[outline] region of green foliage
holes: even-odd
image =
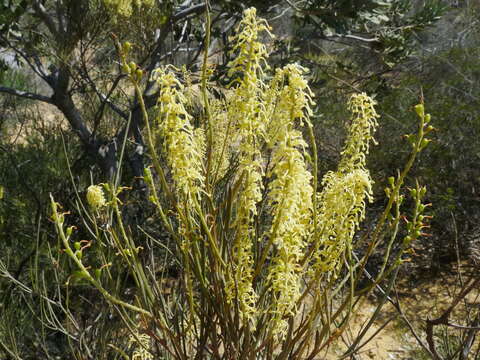
[[[384,66],[391,68],[405,60],[415,49],[415,34],[435,24],[446,11],[447,7],[439,0],[428,0],[418,8],[413,10],[414,2],[410,0],[398,0],[390,1],[370,0],[368,1],[307,1],[295,6],[295,17],[299,26],[299,31],[303,32],[307,31],[315,39],[342,38],[367,45],[376,56],[378,56]]]
[[[25,91],[31,89],[31,82],[28,78],[23,71],[19,70],[10,69],[6,66],[0,70],[0,81],[3,86],[13,87],[14,88]]]
[[[28,5],[28,1],[24,0],[15,0],[13,1],[2,1],[0,4],[0,34],[7,34],[11,31],[18,31],[18,22],[21,17],[27,10]],[[0,46],[3,46],[3,40],[0,40]]]
[[[462,228],[467,228],[477,222],[479,204],[477,195],[480,184],[480,174],[478,165],[479,144],[475,136],[480,130],[478,77],[480,69],[478,61],[479,54],[477,48],[454,48],[425,59],[422,72],[404,76],[401,82],[382,97],[381,109],[390,118],[380,130],[379,141],[386,145],[372,154],[372,166],[380,179],[384,176],[381,169],[385,166],[394,167],[399,165],[398,153],[403,148],[404,140],[393,135],[411,128],[415,125],[403,114],[408,114],[412,107],[411,93],[423,88],[423,95],[431,106],[431,113],[437,120],[434,125],[438,130],[435,134],[435,140],[422,156],[424,160],[415,169],[415,174],[429,184],[429,198],[435,205],[433,225],[436,229],[437,238],[425,243],[425,248],[434,256],[432,266],[438,266],[439,258],[453,259],[455,251],[454,237],[450,221],[444,221],[454,215],[460,223]]]
[[[0,175],[0,184],[3,189],[3,198],[0,204],[0,218],[4,220],[0,222],[0,237],[2,241],[1,247],[10,247],[15,245],[20,253],[32,247],[32,234],[36,233],[38,217],[42,216],[46,200],[49,192],[56,191],[67,181],[64,175],[67,170],[63,155],[63,147],[60,133],[48,131],[42,134],[33,130],[31,135],[26,139],[22,139],[23,144],[17,145],[7,144],[1,145],[0,166],[3,170]]]

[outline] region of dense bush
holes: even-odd
[[[85,204],[77,206],[84,225],[67,226],[68,215],[52,197],[53,216],[61,241],[60,247],[71,263],[72,276],[95,288],[122,318],[121,325],[130,331],[139,347],[145,347],[152,355],[180,359],[193,357],[214,359],[252,357],[271,359],[314,357],[340,336],[366,296],[380,283],[388,284],[383,299],[367,325],[350,346],[346,353],[354,352],[383,305],[411,243],[423,235],[426,219],[422,199],[426,190],[418,185],[410,191],[411,202],[404,234],[400,237],[401,219],[407,219],[407,208],[403,208],[403,185],[416,157],[430,142],[425,136],[433,129],[421,103],[414,108],[420,121],[418,133],[409,135],[411,150],[403,170],[390,178],[386,192],[388,201],[373,232],[359,240],[355,236],[365,215],[365,204],[371,200],[372,179],[364,164],[378,119],[373,100],[364,94],[353,94],[349,101],[351,122],[337,169],[326,173],[319,189],[316,143],[310,119],[312,100],[302,67],[290,64],[268,76],[266,48],[259,40],[259,32],[268,31],[266,23],[256,17],[254,9],[247,9],[240,25],[232,50],[237,56],[229,65],[229,74],[233,79],[226,99],[214,100],[208,94],[206,62],[202,74],[203,117],[195,121],[186,110],[190,89],[183,86],[175,76],[177,69],[170,67],[157,69],[154,76],[160,88],[155,121],[150,121],[139,88],[143,73],[134,62],[127,62],[131,44],[118,45],[122,68],[130,79],[142,106],[153,167],[145,169],[144,178],[150,189],[150,200],[156,208],[158,221],[162,222],[174,244],[163,259],[154,256],[154,249],[162,243],[153,237],[147,248],[134,237],[124,221],[119,196],[128,190],[114,183],[89,186]],[[367,260],[386,236],[387,249],[379,272],[360,286]],[[163,274],[169,269],[161,262],[176,264],[178,286],[167,296],[162,290]],[[115,280],[122,267],[133,279],[133,301],[119,291]],[[79,227],[89,229],[89,240],[78,237]],[[302,134],[302,126],[309,136],[311,151]],[[97,357],[107,357],[107,349],[95,352]],[[353,250],[365,245],[363,253],[357,256]],[[162,156],[156,141],[159,137],[162,142]],[[125,342],[117,351],[128,352]],[[159,160],[164,156],[169,173]],[[395,253],[391,248],[398,241]]]

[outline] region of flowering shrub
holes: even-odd
[[[64,229],[64,218],[53,199],[54,218],[67,255],[71,257],[84,276],[119,312],[138,343],[153,353],[159,347],[148,347],[154,342],[163,349],[158,356],[182,359],[194,358],[241,359],[245,358],[282,359],[313,358],[341,335],[359,307],[357,298],[368,295],[374,287],[387,279],[392,281],[410,243],[421,235],[424,188],[412,189],[414,211],[410,221],[401,212],[403,182],[417,154],[426,144],[429,116],[424,114],[422,104],[417,108],[420,124],[419,133],[410,137],[413,149],[405,169],[390,181],[389,202],[367,242],[362,258],[353,257],[353,248],[362,244],[353,240],[365,216],[366,203],[372,199],[372,180],[364,163],[379,117],[374,108],[375,102],[365,94],[353,94],[348,104],[352,114],[350,130],[337,171],[326,173],[318,190],[316,148],[311,121],[313,97],[305,78],[306,69],[294,63],[269,73],[267,48],[260,42],[261,32],[269,34],[266,22],[256,17],[255,9],[247,9],[234,38],[229,76],[233,79],[224,100],[209,99],[205,67],[202,75],[203,83],[204,115],[196,129],[192,115],[187,112],[189,98],[173,67],[160,68],[154,74],[159,90],[155,121],[150,123],[139,89],[142,74],[135,64],[127,64],[128,46],[118,46],[121,60],[143,107],[153,168],[145,168],[145,179],[158,215],[176,245],[172,252],[180,272],[179,283],[173,298],[165,295],[144,257],[140,258],[141,249],[124,226],[118,196],[123,189],[104,185],[113,218],[112,226],[94,240],[108,242],[132,274],[137,288],[135,302],[123,300],[107,287],[108,268],[115,260],[104,254],[105,265],[94,270],[70,247],[74,237],[73,228]],[[368,258],[386,233],[390,233],[389,250],[397,237],[401,216],[408,220],[407,233],[396,255],[386,254],[382,270],[365,289],[357,289]],[[86,199],[93,209],[105,204],[100,187],[90,187]]]

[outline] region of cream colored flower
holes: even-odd
[[[323,181],[324,185],[324,189],[319,196],[318,223],[321,230],[318,232],[315,270],[321,273],[338,270],[342,263],[342,255],[346,248],[351,242],[355,233],[364,217],[365,211],[366,200],[372,201],[372,181],[367,170],[360,169],[357,169],[345,174],[338,172],[330,172],[326,174]]]
[[[86,193],[87,202],[92,209],[96,210],[106,205],[106,201],[105,199],[103,190],[101,186],[95,185],[90,185],[87,189],[87,195]]]
[[[137,333],[136,336],[131,335],[129,339],[129,345],[134,346],[134,350],[132,355],[131,360],[153,360],[153,355],[148,351],[150,348],[150,337],[146,334],[141,334]]]
[[[175,188],[178,194],[181,198],[191,202],[193,196],[198,197],[200,192],[204,185],[204,181],[203,160],[205,156],[205,136],[202,129],[194,129],[190,122],[191,117],[186,110],[185,107],[187,100],[183,93],[183,86],[176,78],[173,72],[166,69],[159,69],[155,71],[153,78],[158,82],[160,89],[160,93],[157,104],[157,120],[161,136],[164,138],[164,143],[168,164],[172,172],[172,177],[175,182]]]
[[[349,131],[349,135],[342,153],[342,158],[337,169],[342,172],[347,172],[353,169],[365,168],[366,155],[369,153],[369,142],[374,142],[373,133],[378,125],[377,120],[379,117],[374,107],[376,103],[374,100],[364,93],[352,95],[349,101],[348,106],[352,114],[352,123]]]
[[[260,148],[265,132],[266,115],[263,100],[265,85],[263,81],[263,68],[266,64],[267,51],[264,44],[259,41],[259,33],[269,30],[266,22],[257,18],[255,9],[251,8],[246,10],[237,30],[237,34],[231,39],[234,44],[232,51],[234,59],[229,65],[229,76],[237,75],[232,84],[232,94],[227,105],[228,118],[234,126],[236,137],[234,141],[239,144],[239,165],[238,172],[242,187],[239,195],[236,214],[237,234],[235,241],[232,269],[232,275],[227,284],[228,301],[238,298],[244,319],[252,321],[256,314],[255,304],[257,297],[252,284],[253,278],[253,262],[252,247],[256,237],[253,222],[257,212],[257,203],[261,200],[263,186],[262,182],[263,172]]]
[[[269,236],[273,241],[276,253],[268,275],[271,285],[271,292],[274,299],[270,310],[274,315],[274,333],[280,336],[285,335],[286,325],[285,316],[295,315],[295,305],[300,295],[300,283],[301,269],[299,262],[303,256],[312,216],[312,198],[313,194],[312,177],[305,163],[304,152],[307,146],[300,131],[296,129],[296,122],[300,125],[307,121],[311,111],[310,106],[313,102],[310,97],[310,90],[303,76],[305,70],[297,65],[290,65],[278,71],[270,86],[271,91],[276,93],[277,100],[273,110],[268,135],[268,142],[272,150],[271,160],[272,170],[268,175],[273,179],[269,186],[269,203],[272,209],[273,221]]]
[[[366,202],[372,200],[372,180],[368,171],[365,167],[366,157],[368,153],[370,141],[374,141],[373,134],[376,128],[378,115],[374,109],[375,102],[365,94],[354,94],[349,100],[349,108],[352,113],[352,121],[337,172],[327,172],[322,182],[324,187],[318,198],[318,228],[316,232],[315,245],[316,249],[314,270],[321,273],[339,270],[342,263],[341,259],[343,252],[352,242],[355,232],[359,227],[360,222],[364,219]]]
[[[132,15],[134,7],[140,8],[141,6],[152,7],[154,4],[154,0],[104,0],[105,5],[110,9],[119,15],[125,17],[129,17]]]

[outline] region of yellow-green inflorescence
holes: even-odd
[[[227,264],[226,285],[227,302],[239,307],[243,320],[255,327],[257,316],[263,315],[257,305],[259,298],[254,285],[254,278],[268,273],[267,282],[261,284],[268,287],[267,295],[272,299],[267,310],[272,320],[272,329],[275,336],[284,337],[288,326],[287,319],[295,314],[296,306],[301,294],[301,278],[307,249],[311,255],[312,275],[316,277],[320,274],[335,274],[341,263],[340,259],[350,243],[364,216],[366,201],[372,197],[372,180],[364,162],[377,124],[373,100],[364,94],[353,95],[348,103],[353,119],[337,172],[328,172],[323,179],[323,190],[318,195],[313,187],[312,175],[306,161],[308,147],[299,128],[305,124],[310,125],[312,94],[304,77],[305,69],[298,65],[289,65],[276,71],[271,81],[267,84],[265,74],[267,49],[260,41],[261,33],[269,30],[265,21],[257,19],[255,9],[247,9],[232,42],[234,59],[229,65],[229,75],[233,80],[225,102],[212,102],[210,124],[216,133],[222,129],[224,133],[216,138],[210,148],[214,176],[221,176],[228,165],[225,155],[235,148],[238,152],[237,182],[238,190],[233,211],[235,235],[231,261]],[[188,103],[183,87],[169,68],[157,70],[154,76],[160,87],[157,121],[164,144],[168,163],[180,202],[192,208],[198,205],[205,183],[204,155],[206,146],[203,128],[194,129],[184,105]],[[265,176],[269,178],[267,205],[272,215],[271,229],[260,240],[255,227],[258,205],[264,193],[263,183]],[[270,153],[269,173],[265,174],[266,161],[261,154],[266,148]],[[258,241],[264,241],[258,253],[254,259],[253,248]]]
[[[205,137],[202,129],[194,129],[190,122],[191,116],[186,112],[185,105],[188,101],[183,93],[183,86],[169,69],[157,69],[152,77],[158,82],[160,89],[160,93],[157,104],[157,121],[161,136],[163,137],[167,160],[169,166],[172,172],[172,177],[175,183],[175,188],[180,199],[185,200],[192,206],[194,197],[198,198],[200,192],[203,188],[205,179],[202,162],[205,154]]]
[[[129,17],[132,15],[134,8],[140,8],[143,6],[148,7],[152,7],[154,4],[154,0],[103,0],[106,7],[115,13],[123,17]]]
[[[134,348],[131,360],[153,360],[153,356],[148,349],[150,349],[150,337],[146,334],[135,333],[135,336],[131,335],[129,339],[129,344]]]
[[[314,269],[317,273],[325,273],[338,270],[341,264],[342,254],[351,243],[354,235],[364,217],[366,201],[372,199],[372,180],[368,171],[365,166],[366,156],[369,150],[369,144],[373,139],[373,133],[376,128],[378,115],[374,109],[375,102],[365,94],[354,94],[349,100],[349,108],[352,114],[352,122],[337,172],[328,172],[323,179],[323,191],[319,194],[318,205],[318,227],[315,240],[315,264]]]
[[[269,236],[275,247],[275,256],[269,270],[268,278],[271,285],[270,290],[274,299],[270,310],[273,315],[274,323],[274,333],[281,336],[285,335],[287,323],[284,317],[294,315],[296,309],[295,305],[300,296],[300,279],[302,272],[299,263],[303,256],[312,218],[312,198],[314,190],[312,186],[312,176],[306,165],[304,154],[307,146],[300,131],[296,127],[296,123],[303,124],[311,114],[310,107],[313,103],[310,90],[303,76],[305,69],[297,65],[288,65],[276,73],[271,85],[273,92],[278,85],[278,101],[273,113],[272,122],[269,127],[268,141],[272,149],[271,161],[273,167],[268,175],[273,178],[269,186],[269,200],[272,210],[273,220]]]
[[[232,52],[236,58],[229,65],[229,77],[240,73],[241,77],[236,78],[232,83],[235,88],[228,104],[228,118],[233,122],[239,145],[239,166],[238,173],[242,182],[242,189],[238,201],[236,219],[238,229],[235,242],[232,277],[227,284],[227,292],[230,302],[233,298],[237,299],[245,319],[252,320],[256,312],[255,305],[257,297],[252,285],[253,269],[252,247],[255,236],[252,224],[257,212],[257,203],[262,199],[262,179],[263,173],[260,143],[265,134],[266,113],[262,103],[262,98],[265,88],[263,80],[263,68],[267,55],[267,51],[264,44],[259,41],[260,32],[269,31],[266,22],[257,18],[255,8],[250,8],[245,11],[237,33],[232,39],[234,44]]]
[[[86,198],[89,205],[93,210],[97,210],[101,208],[106,205],[106,202],[103,190],[101,186],[97,185],[90,185],[87,189]]]

